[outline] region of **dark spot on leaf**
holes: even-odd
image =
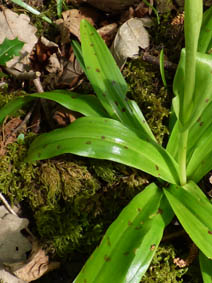
[[[113,80],[112,83],[112,85],[115,85],[116,83],[117,82]]]
[[[125,101],[129,102],[128,101],[128,98],[126,97],[125,96]]]
[[[107,237],[107,244],[110,248],[111,244],[110,239],[111,238]]]
[[[143,225],[144,223],[144,221],[141,221],[140,224]]]
[[[212,231],[208,230],[208,234],[212,235]]]
[[[95,45],[92,43],[89,45],[92,47]]]
[[[84,283],[87,283],[87,281],[88,280],[84,279]]]
[[[162,175],[158,174],[158,178],[159,177]]]
[[[123,253],[124,256],[128,256],[130,252],[128,251],[127,251]]]
[[[104,120],[105,123],[109,122],[107,121],[109,120]]]
[[[155,166],[155,167],[158,172],[159,168],[156,164]]]
[[[43,145],[42,149],[43,148],[44,150],[47,146],[47,145],[48,144]]]
[[[89,66],[86,67],[88,71],[90,69],[92,68]]]
[[[76,99],[78,97],[76,96],[72,96],[72,99]]]
[[[105,254],[104,259],[107,263],[108,262],[112,259],[108,256],[106,255]]]
[[[96,67],[96,72],[100,73],[99,72],[101,71],[97,68]]]
[[[146,121],[144,120],[141,122],[146,123]]]
[[[87,141],[86,144],[89,144],[87,145],[91,144],[91,141]]]
[[[101,136],[101,140],[102,138],[104,141],[105,137],[106,136]]]
[[[205,28],[205,29],[206,32],[210,32],[210,29],[209,28]]]
[[[204,125],[203,124],[203,122],[200,122],[200,126]]]
[[[106,95],[107,94],[103,93],[103,96],[106,97]]]
[[[122,109],[122,112],[126,112],[126,108],[124,106]]]
[[[40,156],[41,158],[41,153],[40,152],[37,154],[39,158]]]
[[[208,103],[209,99],[207,99],[209,98],[205,99],[205,103]]]
[[[131,227],[132,223],[129,219],[128,224],[129,227],[130,225]]]
[[[137,226],[136,225],[135,230],[137,230],[141,229],[141,226]]]
[[[156,245],[154,243],[152,246],[151,244],[150,250],[153,251],[155,249]]]
[[[116,101],[115,102],[115,103],[118,107],[118,102]]]
[[[16,251],[19,251],[19,249],[16,245]]]
[[[126,149],[128,149],[128,147],[126,146],[123,147]]]
[[[97,56],[96,52],[95,54],[94,52],[94,56]]]
[[[157,214],[162,214],[163,212],[163,211],[160,207],[157,212]]]
[[[58,151],[61,147],[60,145],[57,145],[56,149],[57,148]]]
[[[141,208],[137,208],[137,210],[139,213],[143,210]]]
[[[201,119],[201,117],[199,117],[197,121],[199,123]]]
[[[94,34],[95,33],[90,33],[90,36],[93,36]]]

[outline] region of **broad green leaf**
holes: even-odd
[[[207,258],[204,254],[200,252],[199,254],[200,270],[201,268],[202,278],[204,283],[212,283],[212,260]]]
[[[195,88],[192,102],[190,104],[187,109],[189,111],[192,113],[191,117],[184,126],[184,130],[185,129],[192,126],[198,119],[204,110],[207,106],[212,100],[212,82],[211,78],[212,66],[212,56],[205,54],[197,53],[196,58],[196,71]],[[183,49],[181,53],[181,56],[175,76],[173,86],[173,90],[177,98],[174,102],[174,109],[179,120],[183,125],[183,121],[179,113],[179,103],[182,104],[183,102],[184,87],[185,71],[185,50]]]
[[[175,159],[176,161],[178,158],[179,142],[179,123],[177,120],[173,128],[169,137],[168,143],[166,149]]]
[[[35,93],[24,97],[20,97],[11,101],[4,106],[0,110],[0,124],[6,116],[10,115],[31,101],[36,98],[42,98],[51,100],[56,102],[70,110],[78,112],[86,116],[90,116],[97,117],[95,116],[103,117],[107,117],[107,114],[102,106],[96,97],[92,95],[82,95],[64,90],[54,90],[54,91],[39,93]]]
[[[212,142],[212,126],[211,126],[207,128],[205,133],[201,138],[199,142],[192,153],[191,157],[187,166],[187,174],[189,178],[190,179],[196,182],[199,182],[201,178],[209,172],[212,168],[212,158],[211,160],[212,152],[212,146],[211,148]]]
[[[170,187],[163,190],[172,208],[175,213],[181,224],[194,242],[198,247],[208,258],[212,258],[212,223],[211,219],[212,211],[212,205],[204,194],[198,186],[193,182],[191,181],[183,187],[179,187],[175,185],[171,185]]]
[[[17,38],[13,39],[14,40],[10,40],[6,38],[5,38],[2,44],[0,44],[0,65],[4,65],[6,62],[10,61],[13,57],[14,56],[18,56],[20,55],[19,52],[22,48],[24,44],[25,43],[21,41]]]
[[[96,117],[84,117],[78,119],[73,123],[67,127],[55,130],[49,133],[43,134],[36,139],[31,145],[28,154],[27,161],[31,161],[45,159],[65,153],[72,153],[77,155],[110,160],[118,162],[144,171],[154,176],[175,184],[179,183],[178,170],[178,165],[168,153],[160,146],[156,143],[151,143],[141,139],[133,132],[124,126],[118,121],[106,118]]]
[[[151,184],[135,197],[122,211],[116,220],[111,224],[103,238],[98,248],[94,251],[77,277],[74,281],[74,283],[88,282],[91,283],[109,283],[107,282],[116,283],[130,282],[135,283],[140,282],[141,278],[147,269],[161,239],[164,228],[170,221],[174,213],[165,213],[169,211],[167,202],[161,201],[162,193],[158,187],[154,184]]]
[[[202,26],[201,29],[198,44],[198,51],[203,53],[207,53],[207,52],[211,53],[210,50],[212,47],[212,7],[208,8],[210,9],[207,9],[203,16]]]
[[[84,61],[86,68],[86,74],[92,85],[100,101],[108,113],[111,118],[118,120],[123,124],[136,132],[140,137],[144,138],[148,137],[148,138],[152,139],[148,132],[146,132],[146,127],[139,123],[137,119],[133,114],[133,112],[127,100],[126,95],[128,87],[112,55],[103,40],[96,31],[86,20],[82,20],[80,26],[81,41],[82,47],[82,52]]]
[[[34,98],[27,96],[23,97],[20,97],[12,101],[11,101],[4,106],[0,109],[0,123],[2,123],[6,116],[13,114],[14,112],[18,110],[25,105],[32,101]]]
[[[106,112],[97,98],[93,95],[84,95],[64,90],[56,90],[47,92],[31,94],[30,93],[30,97],[41,98],[48,99],[56,102],[68,109],[71,110],[79,112],[86,116],[94,116],[106,117],[108,116]]]

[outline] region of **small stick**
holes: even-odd
[[[12,214],[16,216],[18,216],[16,213],[9,204],[1,192],[0,194],[0,198],[7,210]]]
[[[23,72],[23,73],[17,70],[11,68],[5,67],[4,66],[5,71],[6,71],[10,74],[14,76],[16,79],[25,80],[33,80],[41,76],[41,73],[37,71],[37,72],[30,71],[28,72]]]
[[[151,55],[146,52],[145,53],[144,52],[142,56],[141,54],[141,57],[143,61],[151,63],[159,66],[160,64],[160,59],[157,57]],[[164,60],[164,68],[174,70],[176,70],[177,66],[177,64],[175,64],[167,60]]]

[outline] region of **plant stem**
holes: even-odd
[[[179,144],[180,142],[178,158],[179,168],[180,179],[180,183],[182,186],[186,184],[187,180],[186,171],[186,159],[187,145],[188,135],[188,131],[187,129],[181,132],[180,133],[180,139]]]

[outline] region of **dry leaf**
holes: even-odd
[[[94,25],[93,15],[94,14],[92,14],[88,12],[92,9],[82,10],[72,9],[70,10],[64,11],[62,14],[64,22],[64,27],[66,28],[73,34],[80,39],[80,21],[83,19],[85,19],[93,25]],[[95,19],[96,17],[96,16],[94,17]]]
[[[125,62],[127,58],[137,58],[139,55],[139,48],[145,49],[150,46],[149,45],[149,35],[147,31],[144,26],[142,19],[138,18],[132,18],[123,24],[119,29],[112,45],[111,50],[112,53],[119,67],[122,67]]]
[[[24,14],[19,15],[15,13],[8,9],[4,8],[2,12],[0,12],[0,43],[2,43],[5,38],[12,39],[18,37],[19,40],[25,42],[24,46],[20,52],[21,56],[17,56],[15,57],[7,63],[7,67],[11,68],[12,67],[21,72],[29,70],[29,56],[34,46],[37,41],[37,37],[35,36],[36,28],[29,23],[30,21],[29,17]]]
[[[6,265],[7,270],[19,278],[25,281],[30,282],[36,280],[42,276],[44,274],[49,271],[59,268],[60,264],[59,262],[53,262],[49,263],[49,258],[45,253],[45,252],[39,245],[37,241],[35,241],[31,244],[33,244],[31,254],[29,258],[26,262],[22,262],[9,264]]]

